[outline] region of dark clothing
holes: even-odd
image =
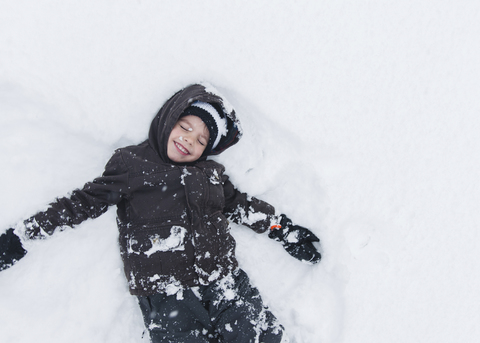
[[[278,343],[282,340],[283,329],[272,314],[263,304],[257,289],[251,286],[247,275],[241,270],[237,270],[231,275],[208,286],[202,286],[186,290],[182,293],[174,295],[158,294],[142,297],[138,297],[145,323],[153,343],[178,343],[221,342],[244,343],[254,342],[271,343]]]
[[[187,165],[176,165],[167,157],[167,143],[170,132],[185,108],[192,102],[198,100],[211,103],[221,108],[229,120],[230,132],[216,147],[217,152],[223,151],[238,140],[241,130],[233,110],[229,110],[221,97],[209,92],[202,85],[193,85],[175,94],[160,110],[152,123],[148,140],[138,145],[118,149],[107,164],[102,176],[86,184],[83,189],[74,191],[70,196],[58,199],[45,211],[37,214],[25,222],[27,238],[35,238],[50,234],[63,226],[74,226],[89,218],[95,218],[105,212],[110,205],[117,205],[117,219],[120,249],[131,294],[144,296],[164,292],[173,287],[180,289],[201,285],[207,285],[231,273],[238,265],[234,254],[235,242],[229,231],[227,218],[248,226],[258,232],[265,232],[274,214],[274,208],[264,202],[237,191],[224,173],[224,167],[220,164],[204,158]]]
[[[19,260],[24,257],[27,252],[23,247],[20,238],[14,233],[14,229],[10,227],[5,233],[0,235],[0,271],[9,268]]]
[[[197,161],[183,165],[176,164],[167,157],[168,138],[181,113],[194,101],[208,102],[223,112],[227,120],[228,133],[209,154],[217,154],[236,143],[241,135],[241,129],[234,112],[221,96],[201,85],[194,85],[181,90],[166,102],[152,122],[148,140],[138,145],[118,149],[106,165],[103,175],[65,197],[58,199],[47,208],[24,222],[23,236],[30,239],[41,238],[65,226],[74,226],[89,218],[95,218],[107,211],[109,206],[116,205],[120,250],[131,294],[137,295],[153,342],[258,342],[273,343],[280,342],[283,330],[274,317],[264,306],[257,290],[251,286],[245,273],[239,269],[235,254],[235,242],[229,231],[228,219],[247,226],[259,233],[266,231],[274,216],[274,208],[270,205],[236,190],[225,174],[222,165],[203,156]]]

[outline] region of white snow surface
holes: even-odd
[[[242,227],[233,226],[239,262],[287,330],[289,338],[295,343],[448,342],[480,342],[480,241],[479,237],[480,211],[480,2],[468,0],[339,1],[103,0],[5,0],[0,2],[0,232],[46,207],[48,203],[99,175],[115,148],[143,141],[157,109],[177,90],[193,82],[210,82],[230,101],[243,125],[243,140],[217,158],[239,189],[269,202],[295,222],[312,229],[321,239],[323,259],[316,267],[301,263],[288,255],[278,243]],[[5,343],[148,342],[136,299],[129,295],[118,250],[114,208],[103,216],[30,245],[28,255],[15,266],[0,273],[0,342]]]

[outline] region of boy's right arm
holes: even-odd
[[[106,165],[103,175],[86,184],[82,189],[74,190],[69,196],[58,198],[44,211],[39,212],[30,218],[24,221],[21,229],[17,228],[16,233],[25,239],[43,238],[54,233],[57,228],[61,228],[65,226],[72,227],[81,223],[87,219],[92,218],[96,218],[107,211],[109,206],[119,203],[128,190],[128,171],[121,156],[121,152],[117,151]]]
[[[121,157],[121,152],[117,151],[106,165],[103,175],[88,183],[81,189],[74,190],[69,196],[56,199],[45,211],[39,212],[25,221],[14,229],[10,229],[4,234],[0,236],[0,270],[7,268],[24,256],[26,252],[20,242],[24,240],[43,238],[54,233],[56,229],[66,226],[72,227],[79,224],[89,218],[95,218],[106,212],[109,206],[119,203],[128,191],[128,171]]]

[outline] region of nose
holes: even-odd
[[[189,143],[187,144],[192,144],[192,140],[193,141],[188,133],[182,137],[184,142]]]

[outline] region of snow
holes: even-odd
[[[284,325],[292,342],[477,342],[480,338],[480,274],[479,261],[480,186],[478,181],[480,133],[480,3],[465,0],[343,1],[255,1],[53,0],[20,0],[0,2],[0,158],[3,166],[0,173],[0,232],[42,209],[57,196],[61,196],[99,175],[115,148],[144,141],[153,116],[166,99],[183,86],[195,82],[210,82],[228,99],[240,118],[244,134],[241,142],[217,157],[237,187],[271,203],[295,222],[312,229],[321,240],[323,260],[316,266],[306,265],[290,257],[276,241],[234,225],[238,259],[270,307]],[[119,256],[114,209],[101,217],[31,245],[27,256],[14,267],[0,273],[0,342],[147,342],[137,300],[129,295]]]
[[[177,251],[181,250],[181,251],[185,250],[184,241],[187,231],[185,228],[178,226],[172,226],[170,231],[170,235],[166,238],[161,238],[158,234],[150,238],[152,246],[149,250],[144,252],[145,255],[149,256],[154,253],[160,251]]]

